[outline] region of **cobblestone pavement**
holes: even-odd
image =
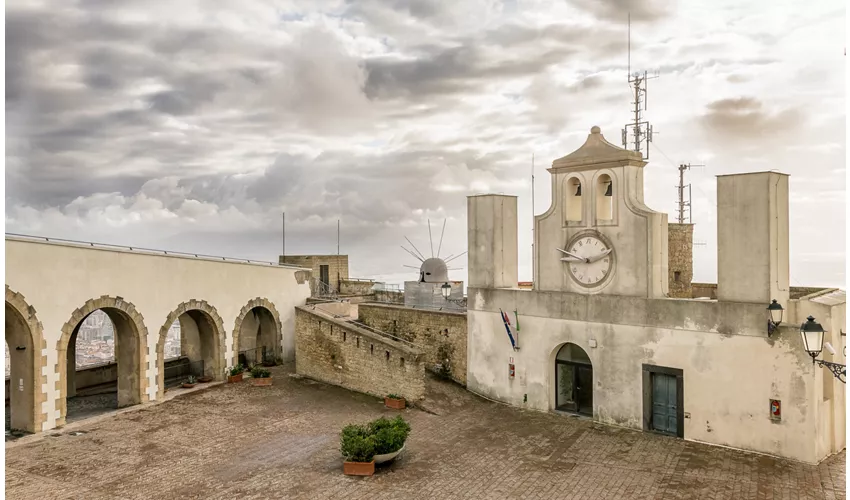
[[[480,399],[455,386],[437,381],[428,382],[428,412],[408,409],[402,413],[412,424],[412,433],[400,458],[368,479],[343,476],[337,434],[344,424],[395,414],[375,398],[307,380],[289,377],[284,367],[274,368],[274,387],[251,387],[247,382],[218,386],[156,405],[79,425],[80,435],[56,430],[37,440],[6,445],[6,496],[15,499],[210,498],[399,499],[422,498],[455,499],[751,499],[845,498],[845,453],[835,456],[816,467],[661,436],[599,425],[584,419],[523,411]]]

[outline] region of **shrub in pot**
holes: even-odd
[[[228,378],[227,376],[228,383],[233,383],[241,381],[243,377],[244,367],[240,364],[235,365],[227,370]]]
[[[396,394],[390,394],[385,397],[385,406],[389,408],[402,410],[406,407],[406,403],[405,398],[401,396]]]
[[[410,425],[400,416],[393,419],[383,417],[375,420],[365,425],[358,425],[354,424],[346,426],[341,432],[341,451],[345,459],[343,471],[347,475],[373,475],[375,465],[392,460],[402,451],[411,429]]]
[[[376,445],[374,436],[372,436],[368,427],[363,425],[351,424],[342,429],[341,437],[340,451],[345,459],[343,471],[346,475],[370,476],[374,474],[375,462],[373,458],[375,453],[375,449]]]
[[[402,450],[412,427],[400,416],[393,419],[382,417],[369,423],[369,432],[374,436],[376,445],[375,450],[375,462],[379,464],[394,459]]]
[[[255,366],[251,371],[252,381],[252,385],[257,386],[271,386],[272,384],[271,374],[270,371],[264,369],[259,366]]]

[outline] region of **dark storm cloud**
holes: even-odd
[[[440,94],[466,93],[480,91],[482,87],[504,79],[533,76],[573,59],[580,55],[591,58],[604,58],[620,52],[625,48],[625,43],[611,37],[611,31],[603,29],[590,29],[566,25],[552,25],[541,28],[512,24],[507,24],[478,36],[448,40],[455,45],[447,47],[434,45],[414,47],[412,52],[418,55],[414,59],[385,57],[368,59],[365,66],[368,73],[365,89],[370,98],[393,98],[404,97],[413,99]]]
[[[800,127],[804,121],[805,115],[798,109],[786,109],[775,111],[768,110],[760,100],[753,97],[742,97],[721,99],[710,103],[706,106],[706,113],[700,118],[700,124],[710,135],[730,141],[750,141],[754,139],[770,142]]]
[[[588,12],[601,19],[619,23],[626,23],[629,13],[632,21],[641,21],[651,22],[659,20],[671,14],[675,6],[673,0],[567,0],[568,3]]]

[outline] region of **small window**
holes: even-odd
[[[582,219],[582,186],[580,180],[574,177],[569,179],[567,182],[565,197],[565,217],[567,222],[580,222]]]
[[[359,347],[360,342],[359,341],[359,337],[357,337],[356,340],[356,347],[360,348]]]
[[[403,367],[405,366],[405,361],[403,357],[401,358],[400,359],[400,366]]]
[[[347,334],[344,330],[343,332],[343,342],[347,341],[346,340]]]
[[[370,354],[374,354],[374,345],[372,344],[370,344]]]
[[[385,351],[386,355],[386,359],[389,360],[390,358],[390,353],[389,351]]]
[[[679,271],[674,271],[674,281],[678,283],[681,282],[681,272]]]

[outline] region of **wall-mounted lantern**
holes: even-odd
[[[441,287],[441,293],[445,300],[449,300],[452,291],[452,287],[446,282]]]
[[[582,196],[581,188],[581,184],[578,184],[575,194],[575,196],[579,197]]]
[[[801,325],[800,330],[804,348],[813,360],[813,364],[817,363],[821,366],[829,369],[833,374],[837,378],[842,382],[846,383],[846,365],[816,359],[822,351],[825,331],[821,325],[815,321],[814,316],[808,316],[807,321]]]
[[[607,184],[608,184],[605,194],[604,192],[604,196],[608,197],[612,197],[613,196],[612,187],[612,181],[608,181]]]
[[[781,304],[778,303],[774,298],[771,303],[767,308],[768,314],[768,338],[778,328],[782,321],[784,309]]]

